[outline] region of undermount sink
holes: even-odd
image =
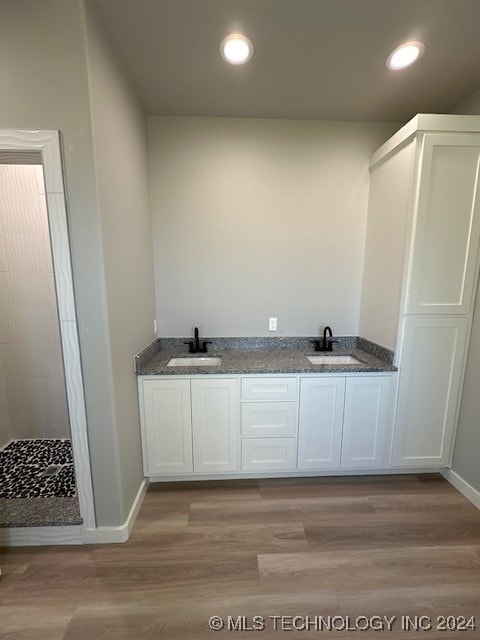
[[[221,364],[221,357],[210,357],[179,357],[171,358],[167,364],[167,366],[172,367],[182,367],[205,366],[217,366]]]
[[[358,360],[352,356],[328,355],[324,355],[322,356],[307,356],[307,358],[312,364],[321,365],[352,365],[361,364],[359,360]]]

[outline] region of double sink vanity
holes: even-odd
[[[200,341],[198,332],[193,340],[163,339],[152,344],[135,358],[138,378],[145,476],[155,479],[317,474],[404,471],[438,471],[451,466],[480,268],[480,117],[418,114],[371,156],[365,252],[358,331],[369,338],[335,337],[326,327],[322,338],[214,338]],[[377,345],[386,345],[395,350],[398,373],[393,365],[393,352]]]
[[[155,342],[136,357],[136,372],[138,377],[145,476],[153,480],[208,478],[225,478],[322,473],[362,470],[382,470],[390,468],[393,404],[396,375],[392,352],[359,337],[339,337],[332,352],[315,353],[309,338],[211,338],[210,353],[188,354],[182,339],[163,339]]]

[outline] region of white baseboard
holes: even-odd
[[[121,543],[126,542],[129,538],[139,511],[148,488],[148,480],[144,479],[141,484],[138,491],[126,521],[122,525],[116,526],[101,526],[94,529],[83,529],[81,532],[81,540],[83,544]]]
[[[205,474],[200,473],[196,473],[156,476],[150,476],[149,481],[153,483],[180,481],[237,480],[248,479],[267,479],[290,478],[328,477],[363,476],[400,475],[405,475],[429,473],[437,473],[441,470],[437,467],[433,468],[423,467],[392,467],[386,468],[369,469],[365,468],[347,469],[330,469],[319,471],[315,470],[305,471],[266,471],[236,472],[216,474],[209,473]]]
[[[479,491],[473,487],[453,470],[447,468],[439,470],[445,479],[457,489],[475,506],[480,510],[480,491]]]
[[[67,545],[77,545],[82,544],[81,529],[81,525],[70,526],[23,527],[0,528],[0,546],[8,547],[19,546]]]

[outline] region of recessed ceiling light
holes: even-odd
[[[227,36],[223,39],[220,45],[220,52],[222,57],[231,64],[238,65],[244,64],[250,60],[253,54],[253,45],[249,38],[242,34],[235,33]]]
[[[399,46],[389,55],[386,61],[386,64],[389,69],[394,70],[402,69],[408,67],[421,57],[425,49],[424,43],[417,41],[410,41]]]

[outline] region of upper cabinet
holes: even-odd
[[[397,351],[404,315],[467,315],[471,313],[478,270],[480,229],[479,175],[480,171],[480,116],[425,115],[420,113],[372,155],[370,163],[370,185],[359,335]]]
[[[480,134],[454,133],[424,134],[417,188],[411,244],[411,253],[406,310],[407,314],[434,315],[464,315],[470,312],[473,296],[480,230],[479,190]]]

